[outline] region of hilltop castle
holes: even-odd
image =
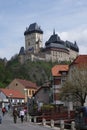
[[[21,64],[22,63],[23,63],[27,60],[38,61],[38,60],[49,61],[55,62],[55,61],[59,62],[64,61],[72,61],[76,58],[79,53],[79,49],[76,42],[74,43],[73,43],[69,41],[65,41],[61,40],[59,36],[56,33],[55,35],[55,31],[54,29],[53,33],[45,44],[45,47],[43,47],[43,32],[39,25],[36,23],[32,23],[34,24],[29,24],[31,25],[27,28],[26,29],[24,33],[25,39],[25,48],[23,47],[21,47],[19,54]]]

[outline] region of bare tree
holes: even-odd
[[[85,66],[83,67],[74,67],[70,69],[66,82],[64,83],[62,89],[61,90],[60,97],[63,99],[65,99],[68,95],[72,97],[72,101],[74,101],[79,102],[81,106],[83,106],[86,100],[87,94],[87,67]]]

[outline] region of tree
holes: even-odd
[[[65,99],[67,95],[68,97],[69,95],[69,99],[71,96],[72,100],[72,101],[77,102],[79,102],[81,106],[83,106],[86,100],[87,94],[87,67],[85,66],[81,67],[74,67],[70,69],[68,76],[65,83],[64,83],[62,88],[61,91],[60,95],[61,99]]]

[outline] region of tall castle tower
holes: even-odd
[[[40,49],[42,46],[43,35],[43,31],[41,30],[40,25],[39,27],[37,23],[33,23],[32,25],[31,23],[28,29],[27,27],[25,33],[24,31],[25,41],[25,50],[30,52],[37,53],[38,53]]]

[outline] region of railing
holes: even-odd
[[[42,122],[39,123],[42,124],[44,126],[48,125],[48,126],[52,128],[57,127],[61,129],[59,130],[64,130],[66,127],[67,126],[70,128],[69,129],[73,130],[77,130],[75,128],[75,124],[74,120],[69,121],[71,120],[56,120],[56,121],[52,119],[50,120],[49,121],[44,118],[43,117]],[[34,121],[32,122],[37,123],[37,118],[39,118],[35,116],[33,117],[29,117],[29,122],[30,122]],[[68,129],[68,128],[67,128],[67,129]]]
[[[42,114],[41,116],[37,116],[37,122],[41,122],[44,117],[48,122],[50,119],[56,120],[54,121],[62,119],[64,120],[66,119],[70,119],[69,120],[74,118],[75,116],[74,112],[71,111],[70,113],[70,117],[68,116],[68,112],[57,113],[49,114]]]

